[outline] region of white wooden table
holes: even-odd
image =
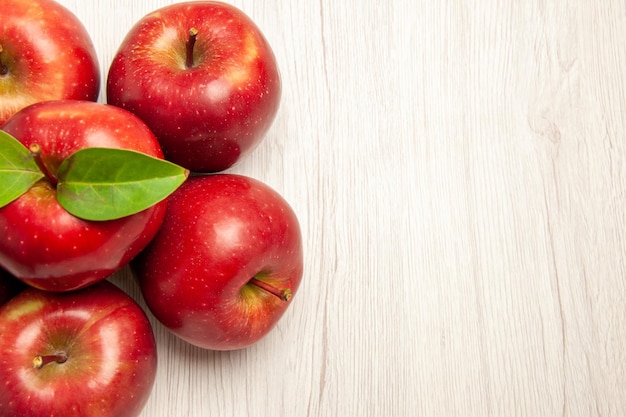
[[[240,0],[233,2],[255,20],[275,48],[285,86],[280,112],[267,138],[249,159],[232,170],[267,182],[289,200],[301,219],[306,249],[304,281],[288,312],[268,338],[247,350],[221,353],[201,350],[181,342],[154,321],[160,357],[157,381],[143,417],[266,416],[498,416],[625,416],[626,397],[626,3],[622,0],[454,1],[450,0],[342,1]],[[138,18],[172,0],[59,0],[80,16],[96,44],[104,77],[119,43]],[[142,302],[127,269],[111,278]]]

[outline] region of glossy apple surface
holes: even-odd
[[[75,15],[69,10],[53,0],[2,0],[0,26],[0,126],[17,111],[31,104],[46,100],[75,99],[97,101],[100,88],[100,70],[94,46],[86,29]]]
[[[108,281],[103,281],[81,290],[67,293],[54,293],[28,288],[0,308],[0,385],[0,415],[27,417],[55,416],[72,417],[134,417],[139,415],[151,392],[156,375],[157,353],[153,332],[145,313],[135,301]]]
[[[281,93],[281,82],[274,54],[269,44],[255,23],[239,9],[224,3],[208,1],[180,2],[163,8],[143,17],[126,36],[110,66],[107,79],[107,102],[132,111],[148,124],[160,141],[167,159],[195,172],[217,172],[229,168],[248,154],[261,142],[272,123],[278,110]],[[190,30],[197,30],[194,46],[190,46]]]
[[[300,226],[292,209],[278,193],[266,185],[252,178],[229,174],[217,174],[191,178],[171,195],[163,226],[148,248],[132,263],[145,299],[154,316],[179,337],[194,345],[209,349],[222,350],[240,349],[257,342],[273,328],[290,303],[250,282],[254,278],[283,292],[296,293],[303,274],[303,258]]]
[[[126,264],[143,249],[156,233],[163,219],[166,202],[162,202],[134,215],[111,221],[86,221],[70,215],[57,201],[54,181],[47,177],[16,200],[0,209],[0,265],[21,280],[34,287],[51,291],[66,291],[81,288],[105,278]],[[90,147],[123,148],[142,152],[162,159],[162,152],[155,137],[141,120],[125,110],[110,105],[81,101],[51,101],[30,106],[15,114],[2,128],[27,147],[36,143],[41,147],[41,160],[53,176],[64,159],[79,149]]]

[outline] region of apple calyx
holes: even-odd
[[[194,67],[194,48],[196,41],[198,33],[197,29],[192,27],[189,31],[189,37],[186,44],[186,69],[190,69]]]
[[[33,358],[33,367],[36,369],[40,369],[44,366],[55,361],[58,365],[66,362],[68,358],[67,354],[64,352],[57,352],[59,353],[48,355],[38,355]]]
[[[264,290],[277,297],[284,302],[288,302],[291,298],[292,294],[290,289],[279,289],[268,283],[260,280],[255,277],[253,277],[248,283],[252,285],[256,286]]]
[[[36,143],[32,143],[29,147],[30,154],[37,165],[41,171],[55,188],[58,183],[58,179],[46,166],[43,161],[41,157],[41,146]]]

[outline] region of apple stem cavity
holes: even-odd
[[[36,369],[40,369],[44,366],[55,361],[58,365],[66,362],[68,358],[67,354],[63,352],[60,352],[55,354],[49,355],[37,355],[33,360],[33,367]]]
[[[186,44],[186,67],[189,69],[194,67],[194,48],[196,41],[196,39],[199,31],[195,28],[191,28],[189,31],[189,36],[188,40]]]
[[[290,289],[279,289],[268,283],[260,280],[254,277],[248,283],[256,286],[272,294],[280,299],[285,302],[290,301],[292,294]]]
[[[3,49],[1,44],[0,46],[0,76],[4,76],[8,74],[8,68],[2,61],[2,54],[4,50]]]
[[[50,172],[50,171],[46,166],[43,161],[41,157],[41,147],[38,143],[34,143],[29,146],[29,150],[35,162],[42,172],[55,187],[58,182],[57,177]]]

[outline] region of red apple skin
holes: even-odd
[[[100,70],[94,46],[86,29],[72,12],[55,1],[49,0],[3,0],[0,28],[0,126],[17,111],[31,104],[42,101],[65,99],[87,100],[94,101],[98,99],[100,87]]]
[[[134,215],[111,221],[87,221],[74,217],[57,202],[54,184],[46,179],[39,182],[16,200],[0,209],[0,265],[24,282],[34,287],[50,291],[69,291],[85,287],[105,278],[125,265],[144,248],[155,235],[163,220],[166,207],[166,200]],[[40,103],[27,107],[12,117],[2,128],[27,147],[35,143],[41,146],[41,159],[49,171],[54,175],[63,160],[79,149],[90,147],[128,148],[162,159],[163,154],[155,137],[140,119],[125,110],[109,105],[84,101],[71,101],[65,100]]]
[[[0,267],[0,306],[7,302],[13,297],[19,293],[25,286],[23,283],[11,275],[6,271]]]
[[[107,102],[128,109],[145,121],[159,139],[167,159],[195,172],[218,172],[229,168],[249,154],[262,140],[272,124],[278,110],[281,94],[281,82],[275,56],[269,44],[255,23],[239,9],[224,3],[209,1],[180,2],[157,10],[138,21],[123,41],[109,69],[107,80]],[[186,46],[191,28],[198,29],[194,51],[194,65],[189,69],[186,64]]]
[[[131,263],[138,279],[143,296],[154,316],[177,336],[194,345],[210,350],[231,350],[244,348],[257,342],[272,329],[292,301],[285,301],[249,283],[251,278],[255,277],[279,289],[290,290],[294,296],[302,279],[303,263],[301,231],[296,215],[284,199],[270,187],[252,178],[230,174],[216,174],[192,177],[170,196],[165,220],[161,229],[150,245]]]
[[[41,417],[45,416],[82,417],[136,417],[143,408],[152,390],[157,370],[157,351],[152,328],[143,310],[134,300],[108,281],[102,281],[88,288],[68,293],[54,293],[28,288],[0,308],[0,371],[0,416]],[[62,352],[68,356],[64,363],[50,362],[37,369],[32,361],[39,355],[54,355]]]

